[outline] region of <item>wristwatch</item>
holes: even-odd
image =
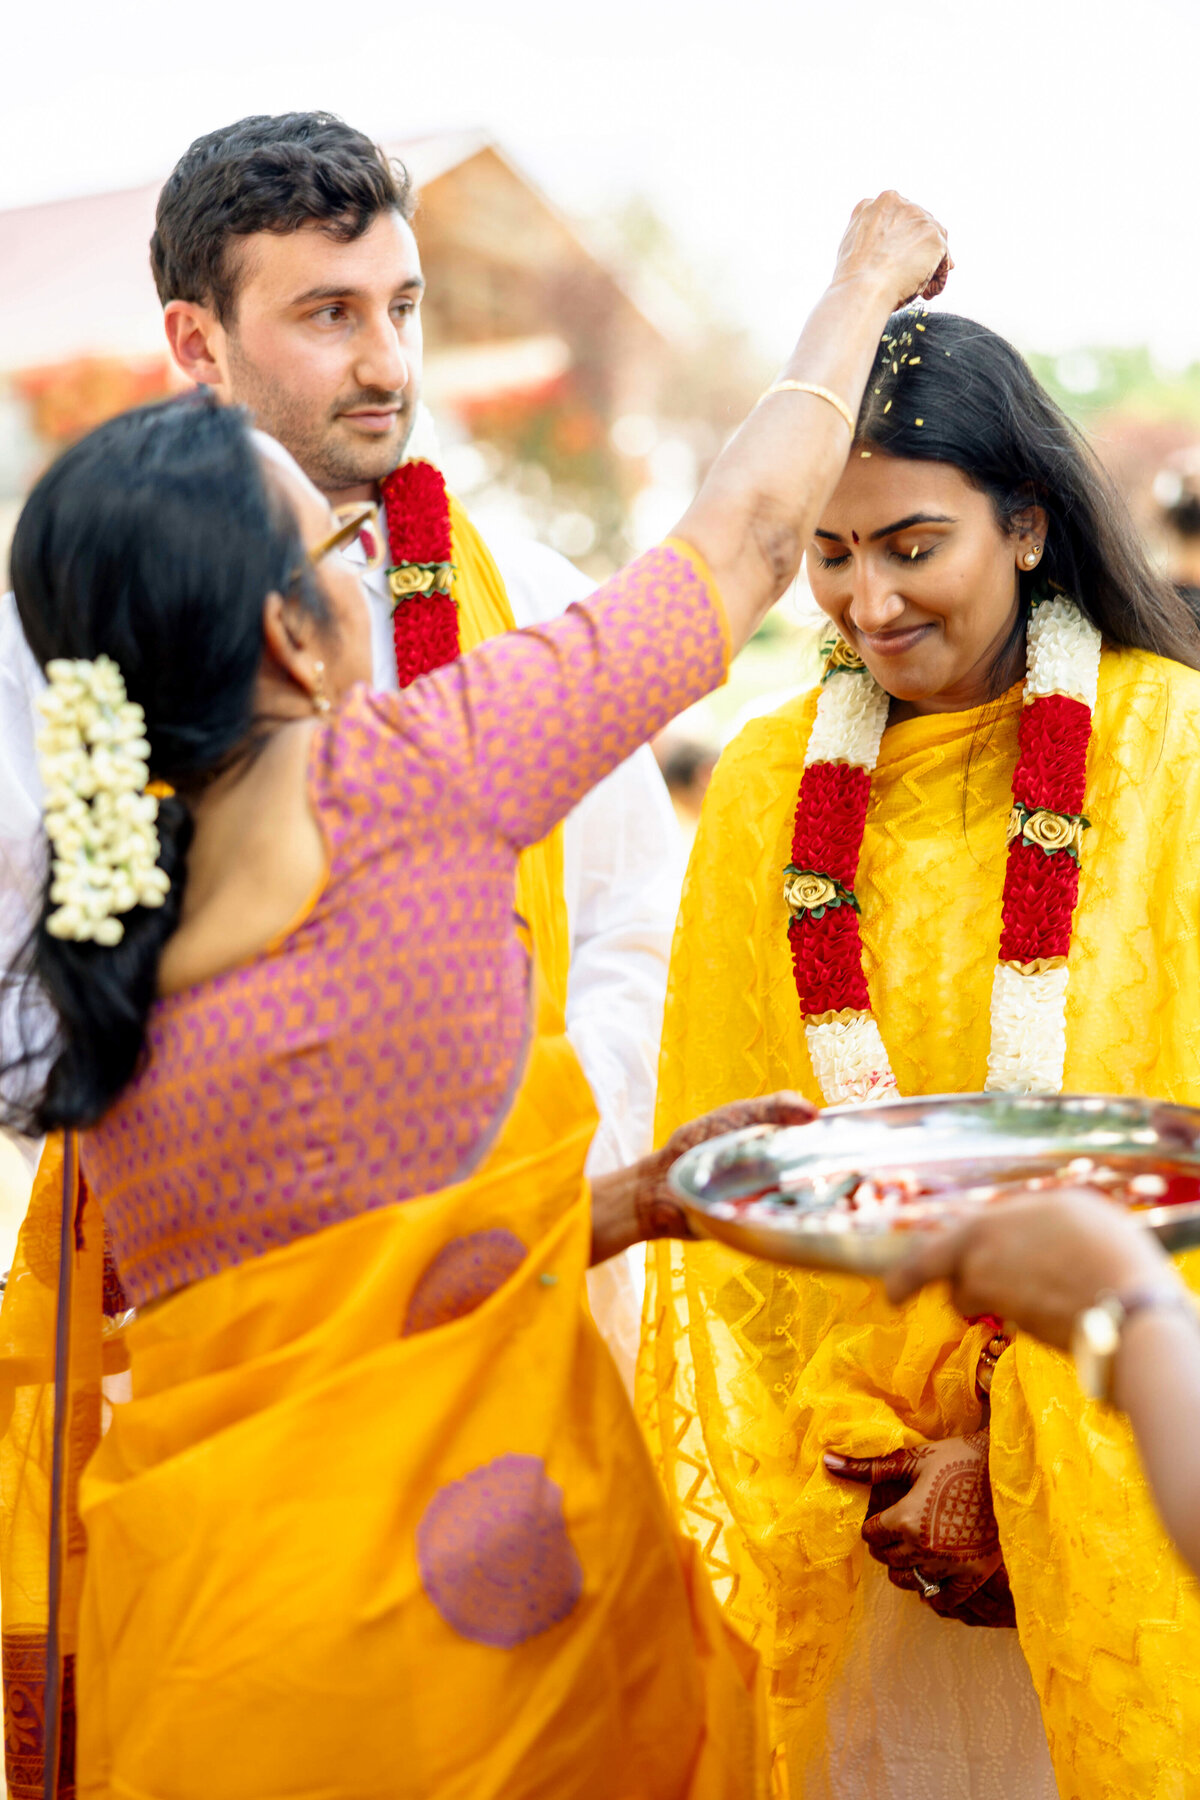
[[[1070,1345],[1080,1386],[1087,1398],[1110,1403],[1114,1365],[1124,1326],[1137,1313],[1152,1309],[1178,1310],[1200,1327],[1200,1314],[1193,1296],[1173,1285],[1130,1290],[1121,1295],[1110,1292],[1101,1294],[1093,1304],[1078,1315],[1073,1326]]]

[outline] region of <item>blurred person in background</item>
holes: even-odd
[[[655,741],[654,753],[675,812],[684,846],[689,851],[696,832],[704,798],[720,753],[712,746],[684,732],[666,731]]]
[[[1200,619],[1200,446],[1192,446],[1173,455],[1155,478],[1153,490],[1165,552],[1167,577],[1196,616]]]
[[[973,1219],[933,1239],[887,1277],[888,1296],[899,1305],[932,1281],[948,1282],[951,1302],[964,1317],[992,1314],[1058,1350],[1074,1354],[1084,1392],[1127,1415],[1164,1525],[1194,1574],[1200,1578],[1200,1320],[1196,1300],[1153,1235],[1118,1205],[1094,1190],[1023,1198],[985,1208]]]
[[[821,684],[741,734],[714,774],[686,878],[669,987],[658,1104],[660,1142],[685,1119],[733,1097],[794,1086],[816,1105],[962,1091],[1141,1094],[1200,1104],[1200,758],[1200,632],[1182,599],[1150,570],[1127,515],[1084,442],[1009,344],[977,322],[914,307],[888,324],[844,475],[807,549],[808,585],[835,628]],[[1163,1766],[1200,1792],[1200,1693],[1192,1677],[1200,1601],[1167,1545],[1123,1424],[1082,1418],[1079,1392],[1060,1360],[1026,1338],[1010,1348],[997,1321],[967,1323],[933,1290],[893,1313],[877,1284],[847,1276],[792,1271],[700,1243],[650,1253],[641,1400],[679,1518],[703,1544],[733,1619],[764,1654],[794,1800],[924,1800],[941,1793],[981,1800],[1153,1792]]]
[[[420,426],[423,272],[411,221],[416,199],[404,171],[365,136],[327,113],[247,118],[199,138],[183,156],[160,193],[150,258],[172,354],[183,375],[228,403],[246,405],[340,511],[370,503],[373,515],[347,552],[360,563],[371,625],[374,682],[383,691],[401,686],[499,631],[544,621],[586,595],[594,584],[563,558],[542,546],[508,538],[497,561],[412,435]],[[597,1098],[601,1119],[588,1164],[594,1174],[631,1161],[649,1149],[666,974],[682,869],[668,801],[649,748],[641,749],[582,801],[581,809],[521,859],[519,909],[529,922],[544,975]],[[630,1382],[641,1306],[628,1262],[618,1258],[591,1279],[596,1312]],[[0,717],[0,735],[26,770],[31,769],[26,692],[40,685],[19,642],[11,658],[22,704]],[[20,942],[28,907],[6,943]],[[0,634],[17,638],[10,615]]]
[[[721,1621],[692,1546],[674,1534],[626,1393],[582,1303],[585,1266],[657,1231],[686,1229],[664,1183],[670,1160],[690,1142],[746,1120],[811,1118],[795,1095],[723,1110],[648,1159],[589,1182],[584,1168],[597,1110],[513,896],[518,859],[615,767],[715,684],[786,584],[841,469],[881,323],[899,297],[944,279],[945,235],[922,210],[889,193],[856,209],[828,287],[779,382],[722,453],[674,536],[550,624],[496,635],[396,691],[372,690],[372,636],[357,569],[340,552],[363,518],[341,520],[276,442],[209,397],[171,402],[113,419],[69,450],[38,482],[17,524],[11,571],[22,630],[48,680],[38,744],[52,875],[17,977],[24,1053],[3,1069],[4,1118],[32,1132],[65,1132],[60,1191],[37,1185],[0,1315],[8,1387],[0,1520],[11,1791],[264,1800],[293,1796],[741,1800],[767,1791],[753,1655]]]

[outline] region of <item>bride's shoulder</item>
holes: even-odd
[[[1181,732],[1195,750],[1196,733],[1200,730],[1200,671],[1147,650],[1120,646],[1106,646],[1101,659],[1096,725],[1144,727],[1159,736],[1166,731],[1173,737]]]
[[[782,798],[793,809],[803,766],[804,753],[812,727],[819,688],[791,695],[774,706],[745,720],[724,748],[712,780],[706,808],[739,817],[762,816]]]
[[[1128,782],[1139,794],[1139,804],[1184,804],[1191,813],[1200,803],[1200,672],[1181,663],[1135,648],[1106,649],[1102,658],[1097,703],[1093,716],[1093,747],[1089,764],[1099,778],[1106,767],[1112,780]]]
[[[769,698],[762,706],[741,715],[721,759],[735,762],[744,758],[779,757],[789,760],[798,753],[802,756],[812,725],[820,690],[818,686],[779,698]]]

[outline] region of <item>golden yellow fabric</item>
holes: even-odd
[[[44,1149],[0,1315],[0,1585],[3,1595],[8,1784],[16,1799],[41,1794],[42,1708],[45,1688],[54,1332],[62,1171],[62,1139],[52,1136]],[[101,1434],[101,1374],[123,1369],[123,1348],[117,1340],[103,1341],[100,1296],[103,1267],[103,1231],[97,1208],[89,1204],[80,1215],[78,1249],[72,1273],[71,1390],[64,1580],[60,1624],[62,1651],[74,1655],[76,1610],[84,1565],[84,1538],[74,1504],[79,1475]],[[515,905],[526,924],[551,1017],[565,1008],[570,949],[562,876],[561,827],[519,859]],[[461,647],[466,650],[515,626],[502,580],[490,553],[458,503],[451,497],[450,507]]]
[[[866,1454],[976,1426],[973,1372],[984,1328],[965,1326],[939,1290],[894,1313],[876,1285],[854,1278],[791,1272],[707,1244],[652,1252],[638,1396],[677,1516],[702,1546],[731,1618],[759,1649],[770,1672],[776,1740],[794,1756],[822,1730],[822,1695],[842,1656],[852,1655],[866,1490],[828,1478],[819,1461],[826,1447]],[[1016,1600],[1021,1644],[1035,1678],[1062,1795],[1095,1800],[1200,1793],[1200,1691],[1193,1676],[1200,1626],[1197,1590],[1157,1523],[1125,1423],[1084,1402],[1066,1359],[1023,1340],[1002,1361],[994,1389],[991,1467],[996,1506]],[[1105,651],[1089,763],[1085,844],[1067,1004],[1066,1090],[1139,1093],[1200,1104],[1200,676],[1147,654]],[[902,1093],[976,1091],[984,1082],[1020,689],[985,711],[908,721],[887,729],[873,786],[858,881],[867,982]],[[793,1086],[818,1104],[791,968],[781,891],[802,764],[817,701],[815,692],[750,725],[719,764],[691,860],[673,958],[660,1073],[659,1136],[724,1101]]]
[[[0,1589],[3,1593],[5,1630],[45,1630],[46,1620],[55,1311],[58,1279],[63,1140],[55,1136],[44,1148],[0,1311],[0,1404],[4,1434],[0,1444]],[[22,1505],[37,1475],[37,1505]]]
[[[557,827],[544,841],[524,852],[519,859],[515,908],[531,929],[535,954],[543,980],[560,1007],[565,1009],[570,959],[569,925],[563,888],[562,826]],[[484,541],[457,500],[450,495],[450,515],[455,573],[451,589],[459,608],[460,646],[464,653],[488,639],[516,627],[502,577]]]
[[[63,1187],[63,1139],[54,1135],[45,1146],[9,1273],[0,1316],[0,1592],[3,1598],[3,1654],[6,1780],[10,1800],[42,1800],[46,1697],[56,1328]],[[72,1661],[76,1646],[76,1619],[86,1557],[86,1542],[77,1507],[78,1483],[85,1463],[101,1437],[102,1377],[120,1374],[125,1365],[123,1346],[103,1335],[102,1298],[104,1251],[102,1222],[95,1204],[77,1194],[74,1207],[75,1249],[71,1271],[59,1638],[61,1655]]]
[[[482,1172],[458,1186],[354,1219],[194,1285],[149,1310],[126,1331],[133,1391],[85,1472],[79,1500],[89,1542],[78,1655],[79,1796],[171,1796],[173,1800],[427,1799],[738,1800],[763,1792],[763,1724],[755,1694],[755,1659],[724,1625],[693,1548],[674,1533],[621,1382],[581,1302],[591,1216],[582,1163],[596,1122],[592,1101],[552,1000],[545,1002],[525,1084]],[[582,1568],[582,1594],[560,1621],[510,1646],[473,1640],[454,1629],[435,1600],[419,1544],[432,1504],[480,1467],[511,1456],[539,1459],[561,1493],[566,1534]],[[523,1263],[472,1312],[409,1336],[400,1333],[416,1284],[445,1246],[471,1232],[513,1232],[527,1248]],[[484,1562],[499,1597],[527,1574],[537,1603],[536,1558],[525,1547],[506,1570]]]

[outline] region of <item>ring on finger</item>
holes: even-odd
[[[918,1569],[914,1568],[912,1572],[921,1590],[922,1598],[927,1601],[937,1596],[941,1591],[942,1583],[936,1580],[931,1581]]]

